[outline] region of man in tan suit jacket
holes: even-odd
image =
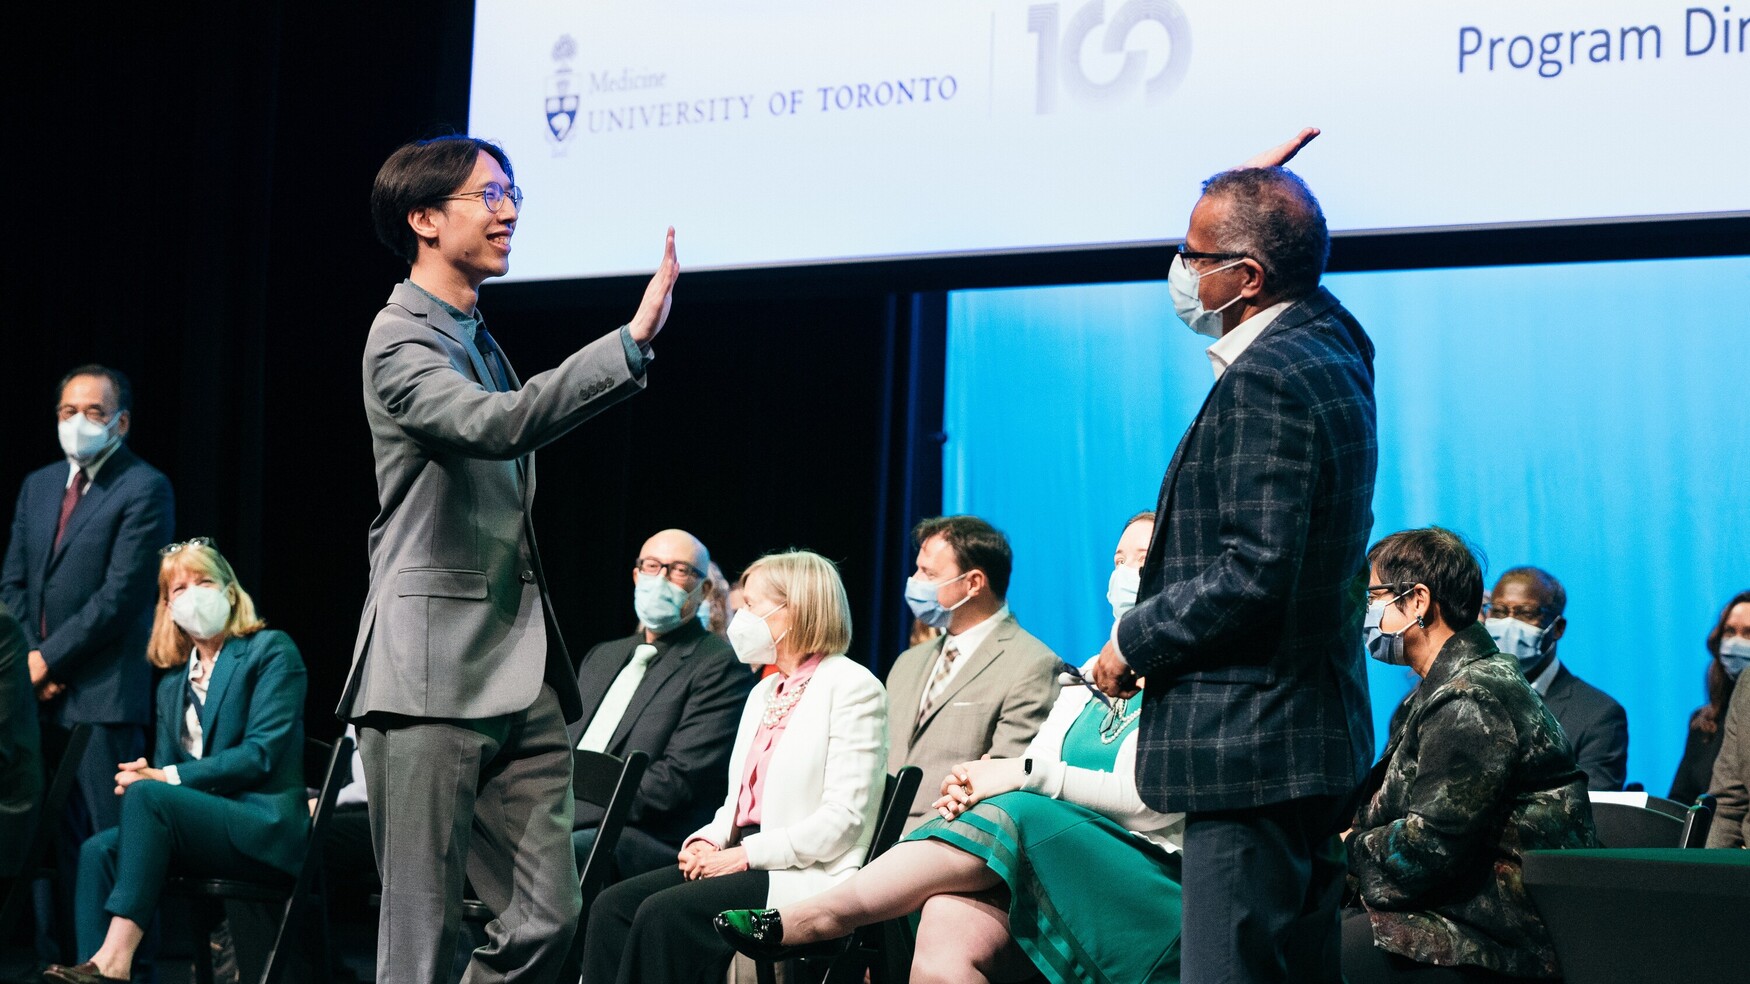
[[[906,825],[907,833],[928,820],[940,782],[956,764],[982,757],[1019,757],[1042,725],[1057,694],[1057,655],[1019,625],[1005,602],[1013,556],[1005,536],[984,520],[967,515],[925,519],[912,534],[918,546],[917,570],[907,585],[906,597],[919,620],[944,630],[946,634],[913,647],[900,655],[889,673],[889,773],[911,764],[922,768],[923,780]]]

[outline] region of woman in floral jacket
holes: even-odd
[[[1509,656],[1502,655],[1476,617],[1483,576],[1470,547],[1456,534],[1436,527],[1392,534],[1372,547],[1366,638],[1372,656],[1410,667],[1422,678],[1367,783],[1348,843],[1351,887],[1361,908],[1346,914],[1343,929],[1343,970],[1350,984],[1378,981],[1496,981],[1560,976],[1553,944],[1522,883],[1522,861],[1527,850],[1596,847],[1585,778],[1555,720]]]

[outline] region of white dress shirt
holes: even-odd
[[[1217,381],[1224,372],[1275,319],[1290,306],[1291,302],[1283,301],[1264,309],[1244,321],[1210,345],[1206,351]]]

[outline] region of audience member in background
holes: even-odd
[[[725,794],[730,748],[746,697],[755,682],[727,642],[705,629],[697,618],[711,565],[705,545],[683,530],[664,530],[646,540],[635,562],[633,604],[640,626],[631,636],[598,644],[587,653],[577,673],[584,716],[574,728],[576,748],[621,756],[640,749],[650,757],[615,852],[615,876],[625,878],[673,865],[683,839],[708,821]],[[578,866],[586,860],[602,817],[601,809],[579,803],[572,838]]]
[[[121,824],[88,840],[81,851],[77,898],[79,951],[87,961],[73,967],[51,966],[44,979],[79,984],[129,979],[136,952],[170,870],[197,877],[278,880],[296,870],[308,825],[302,762],[305,669],[296,645],[284,632],[266,629],[230,566],[208,539],[197,539],[164,547],[159,576],[159,597],[147,655],[152,664],[166,671],[157,688],[157,733],[152,767],[145,758],[119,763],[111,785],[121,804]]]
[[[1721,746],[1720,727],[1731,701],[1736,683],[1746,665],[1750,665],[1750,590],[1736,594],[1727,604],[1706,639],[1706,647],[1710,657],[1705,677],[1708,701],[1691,715],[1684,751],[1669,792],[1669,798],[1687,805],[1709,790],[1713,768]]]
[[[601,893],[589,914],[583,979],[591,984],[691,982],[720,983],[733,952],[712,930],[712,915],[729,908],[782,905],[817,893],[850,876],[861,865],[872,839],[883,790],[887,699],[878,681],[862,665],[842,655],[851,641],[850,607],[833,563],[811,552],[796,551],[762,557],[745,574],[745,604],[730,627],[731,642],[743,663],[776,663],[780,675],[758,683],[746,702],[728,766],[729,793],[711,821],[686,840],[676,865],[620,882]]]
[[[887,677],[892,718],[887,765],[890,774],[909,764],[921,767],[927,782],[933,782],[956,765],[987,754],[997,758],[1017,758],[1042,726],[1056,695],[1057,655],[1021,627],[1005,601],[1012,570],[1012,551],[1004,534],[975,516],[945,516],[922,521],[912,533],[918,549],[915,574],[908,581],[905,596],[917,620],[945,631],[943,637],[913,646],[898,657]],[[914,802],[905,830],[912,831],[935,815],[924,796]]]
[[[1556,656],[1557,643],[1565,633],[1566,590],[1554,576],[1536,567],[1524,566],[1505,571],[1495,583],[1484,623],[1500,651],[1517,659],[1522,672],[1548,706],[1565,733],[1580,768],[1586,773],[1589,791],[1619,791],[1624,787],[1629,739],[1626,713],[1618,701],[1574,675]]]
[[[930,821],[855,876],[820,895],[778,909],[725,911],[717,921],[719,934],[749,956],[783,957],[798,952],[792,948],[837,939],[859,926],[921,911],[911,980],[966,982],[1044,977],[1054,984],[1094,981],[1177,982],[1180,919],[1179,858],[1183,814],[1157,814],[1139,799],[1134,774],[1141,695],[1107,701],[1066,677],[1044,726],[1019,758],[963,761],[941,780]],[[1126,523],[1115,557],[1115,570],[1136,571],[1145,557],[1155,516],[1149,511]],[[1115,619],[1134,602],[1121,591],[1111,602]]]
[[[143,755],[151,700],[151,673],[143,657],[151,625],[155,550],[174,536],[174,505],[170,481],[127,449],[126,440],[131,428],[132,388],[125,374],[96,364],[74,368],[62,379],[58,396],[58,436],[64,459],[29,473],[20,489],[0,579],[0,599],[24,627],[31,682],[41,700],[42,744],[50,769],[56,766],[69,729],[78,724],[92,724],[92,736],[80,764],[65,815],[44,820],[60,825],[56,913],[38,912],[39,956],[55,962],[71,959],[73,937],[71,893],[80,843],[94,832],[114,826],[119,816],[113,791],[115,764]],[[52,943],[46,928],[57,923]]]
[[[1348,840],[1350,883],[1361,907],[1345,914],[1341,968],[1349,984],[1389,981],[1493,981],[1560,976],[1554,945],[1521,880],[1526,850],[1596,847],[1586,783],[1558,723],[1507,654],[1501,653],[1475,615],[1482,571],[1468,545],[1455,533],[1435,527],[1393,533],[1369,549],[1369,607],[1363,627],[1369,654],[1385,663],[1409,667],[1422,678],[1362,791],[1364,798]]]
[[[4,604],[0,602],[0,880],[24,873],[28,847],[36,821],[35,814],[43,789],[39,729],[28,664],[28,646],[23,628]],[[0,930],[9,933],[10,926]]]
[[[943,630],[914,617],[911,628],[908,634],[908,649],[939,638],[943,635]]]
[[[698,607],[697,616],[700,622],[708,631],[726,640],[727,627],[731,614],[729,603],[730,586],[722,570],[713,560],[707,567],[707,573],[702,589],[702,598]]]
[[[1707,841],[1709,848],[1750,848],[1750,686],[1735,688],[1724,721],[1718,754],[1715,762],[1709,791],[1717,797],[1717,808]]]

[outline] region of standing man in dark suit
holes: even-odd
[[[174,500],[168,478],[128,450],[125,440],[131,426],[132,388],[125,374],[96,364],[74,368],[60,382],[57,432],[65,459],[28,474],[18,497],[0,581],[0,600],[17,617],[25,633],[31,682],[40,700],[44,755],[53,763],[74,725],[92,724],[94,733],[79,765],[66,816],[47,821],[62,823],[59,885],[67,897],[58,900],[56,944],[39,935],[40,956],[55,962],[71,960],[71,888],[80,844],[88,837],[119,822],[119,806],[113,792],[117,765],[143,756],[151,697],[151,672],[145,656],[154,610],[159,549],[174,537]],[[40,933],[51,914],[38,912]]]
[[[1556,656],[1556,645],[1565,633],[1566,590],[1554,576],[1536,567],[1526,566],[1506,570],[1495,584],[1485,611],[1485,626],[1502,652],[1517,658],[1522,672],[1547,705],[1567,737],[1578,765],[1586,773],[1588,791],[1621,791],[1625,780],[1629,738],[1626,712],[1616,700],[1573,674]]]
[[[594,645],[578,669],[578,693],[584,711],[577,748],[622,756],[639,749],[650,757],[615,852],[615,876],[623,879],[675,864],[683,840],[708,822],[726,794],[728,760],[746,699],[756,680],[727,642],[707,630],[697,617],[711,563],[706,546],[684,530],[662,530],[645,542],[634,564],[634,608],[640,625],[631,636]],[[572,840],[578,865],[586,859],[602,816],[598,807],[578,810]]]
[[[339,714],[357,724],[375,850],[382,882],[377,968],[383,982],[429,982],[447,977],[459,924],[464,876],[495,915],[486,945],[474,951],[464,982],[552,980],[564,960],[581,906],[572,848],[571,746],[565,724],[581,717],[576,676],[555,624],[529,516],[536,484],[533,452],[644,385],[650,345],[666,319],[677,269],[671,228],[662,261],[631,321],[523,383],[483,324],[475,303],[481,283],[506,272],[521,196],[502,148],[459,135],[417,142],[399,148],[379,170],[371,197],[378,237],[412,268],[370,327],[363,358],[364,405],[373,443],[380,510],[369,531],[370,584]]]
[[[1376,461],[1372,344],[1352,315],[1319,284],[1329,245],[1319,204],[1299,178],[1279,167],[1248,166],[1208,180],[1168,279],[1180,315],[1193,329],[1218,339],[1208,351],[1217,381],[1166,469],[1136,607],[1119,621],[1095,668],[1096,681],[1111,695],[1129,695],[1146,675],[1136,779],[1143,800],[1156,811],[1185,811],[1183,979],[1198,984],[1234,981],[1340,982],[1338,916],[1344,870],[1339,841],[1372,755],[1370,714],[1361,643],[1367,547]],[[1311,131],[1260,163],[1285,161]]]

